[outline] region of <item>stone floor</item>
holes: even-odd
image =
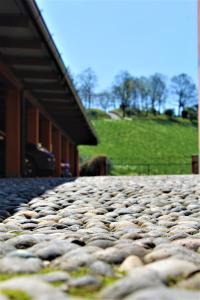
[[[0,181],[0,300],[31,300],[97,299],[154,300],[200,300],[200,176],[156,176],[154,177],[109,177],[81,178],[67,182],[63,179],[9,179]]]

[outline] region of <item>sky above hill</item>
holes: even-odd
[[[98,78],[98,90],[106,89],[113,82],[114,76],[122,70],[127,70],[134,76],[148,76],[156,72],[162,73],[170,77],[184,72],[190,75],[197,84],[197,0],[36,0],[49,29],[65,63],[75,75],[90,67],[94,70]]]

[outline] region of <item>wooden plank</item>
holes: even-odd
[[[10,14],[0,14],[0,27],[15,27],[13,28],[19,27],[23,27],[21,28],[27,27],[30,21],[30,19],[26,16],[22,15]]]
[[[56,99],[63,100],[67,101],[68,94],[67,93],[63,94],[65,93],[62,94],[62,93],[42,92],[38,92],[34,91],[34,95],[39,98],[52,99]]]
[[[23,79],[23,78],[42,79],[58,79],[59,81],[59,75],[56,73],[52,71],[53,72],[48,71],[44,71],[40,70],[42,71],[30,70],[16,70],[16,74]]]
[[[42,83],[38,81],[39,82],[27,82],[25,81],[24,83],[27,89],[35,90],[33,89],[41,90],[45,90],[52,91],[57,90],[64,91],[65,89],[65,87],[61,84],[59,82],[51,83],[53,82],[48,82]]]
[[[69,100],[65,99],[48,99],[42,98],[44,99],[39,99],[43,104],[48,105],[52,105],[50,104],[57,105],[58,103],[61,104],[75,103],[70,99],[71,100],[67,99]]]
[[[75,107],[71,106],[67,106],[69,107],[61,109],[57,108],[57,109],[55,108],[53,109],[49,107],[46,107],[47,110],[51,112],[51,114],[56,115],[63,116],[68,115],[72,115],[72,114],[77,116],[78,117],[82,116],[77,112],[79,111],[73,108]]]
[[[0,37],[0,48],[8,48],[25,49],[32,49],[34,50],[41,49],[42,43],[40,40],[36,39],[28,39],[16,38]]]
[[[51,64],[51,60],[47,57],[43,57],[29,56],[25,57],[27,56],[20,57],[22,56],[10,56],[6,55],[8,56],[4,56],[4,58],[9,64],[18,65],[26,66],[26,65],[30,66],[34,65],[35,66],[49,66]]]

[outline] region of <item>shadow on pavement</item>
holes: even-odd
[[[34,198],[40,196],[48,191],[50,191],[56,187],[62,184],[69,182],[69,183],[76,180],[76,178],[16,178],[5,178],[0,180],[0,222],[1,222],[8,217],[18,211],[19,207],[24,204],[26,204]]]

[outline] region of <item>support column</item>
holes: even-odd
[[[79,152],[77,146],[74,146],[74,157],[75,155],[74,159],[75,165],[74,169],[75,177],[78,177],[80,175],[79,160]]]
[[[75,176],[75,171],[74,156],[74,146],[73,144],[69,142],[69,156],[71,172],[73,177]]]
[[[107,174],[107,161],[105,156],[102,156],[101,159],[100,172],[100,176],[106,176]]]
[[[6,108],[5,116],[6,118],[6,147],[5,151],[6,155],[6,161],[5,172],[7,177],[19,177],[21,172],[20,173],[21,165],[21,151],[20,147],[21,141],[20,127],[21,119],[21,102],[20,91],[18,90],[8,90],[6,94],[6,104],[5,102]]]
[[[56,164],[56,173],[55,175],[59,177],[61,176],[61,160],[62,156],[61,149],[62,151],[61,142],[61,134],[59,130],[54,128],[52,131],[52,138],[53,152],[55,156]]]
[[[69,144],[66,138],[64,137],[62,137],[62,158],[63,162],[69,162]]]
[[[49,120],[45,119],[41,119],[43,120],[40,120],[40,129],[39,127],[40,135],[40,141],[43,146],[50,151],[52,151],[52,124]]]
[[[35,144],[35,145],[39,143],[39,109],[35,107],[32,107],[27,109],[27,142],[30,143]]]

